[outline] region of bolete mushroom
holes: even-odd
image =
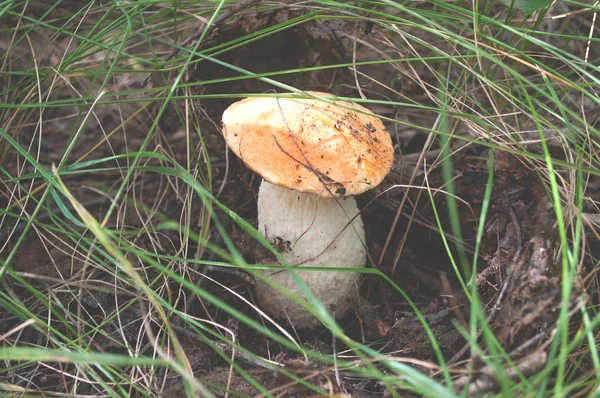
[[[390,137],[381,121],[367,109],[354,103],[337,101],[336,105],[316,99],[297,98],[251,97],[232,104],[222,115],[223,133],[230,148],[251,169],[263,177],[258,196],[258,231],[281,249],[282,255],[290,266],[301,267],[305,266],[363,268],[366,262],[365,232],[356,202],[351,196],[362,193],[378,185],[389,171],[393,162],[393,148]],[[343,316],[351,307],[353,298],[357,291],[358,273],[321,271],[295,271],[327,309],[334,309],[337,317]],[[296,327],[313,327],[319,325],[319,321],[294,301],[262,281],[258,281],[255,287],[256,298],[264,311],[275,317],[288,318]],[[289,271],[275,270],[264,272],[269,278],[302,296]],[[307,92],[315,96],[332,96],[322,92]]]

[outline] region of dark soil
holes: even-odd
[[[416,368],[431,375],[439,375],[435,364],[440,363],[430,340],[434,336],[445,360],[456,370],[474,369],[474,380],[483,375],[483,363],[472,354],[459,329],[469,330],[470,304],[456,276],[437,227],[429,196],[419,190],[409,190],[396,226],[393,222],[407,190],[393,186],[409,183],[412,165],[403,163],[404,156],[421,152],[424,141],[422,134],[406,134],[389,125],[399,156],[393,170],[382,186],[358,198],[366,228],[371,263],[398,284],[417,307],[431,330],[431,337],[405,297],[375,275],[363,278],[357,310],[340,321],[347,335],[377,350],[410,359]],[[475,281],[495,336],[515,362],[537,350],[549,337],[561,308],[561,281],[555,251],[559,244],[546,189],[529,164],[506,152],[494,151],[493,188]],[[92,332],[93,327],[101,327],[107,334],[94,339],[94,351],[126,353],[122,338],[150,356],[153,348],[141,330],[147,304],[124,305],[138,296],[135,288],[116,281],[111,271],[82,254],[77,242],[47,233],[53,219],[43,212],[37,217],[41,225],[28,233],[20,247],[12,268],[23,280],[9,279],[10,290],[32,313],[43,317],[47,309],[40,298],[31,296],[31,287],[48,292],[69,311],[89,320],[88,324],[73,323],[74,330],[60,330],[67,334]],[[317,19],[214,56],[248,71],[259,73],[352,62],[352,38],[377,44],[377,26],[334,19]],[[233,336],[216,327],[212,331],[234,340],[250,352],[282,364],[283,369],[327,391],[342,391],[358,397],[386,396],[385,386],[347,371],[337,376],[332,367],[304,358],[225,313],[173,281],[162,281],[155,270],[143,267],[142,258],[130,258],[182,312],[226,326]],[[195,375],[218,396],[226,390],[247,396],[261,393],[248,379],[283,397],[315,394],[279,372],[226,345],[210,346],[217,339],[206,332],[200,333],[173,316],[173,324]],[[207,99],[194,102],[195,117],[212,162],[214,192],[223,185],[218,200],[251,224],[256,221],[256,194],[260,179],[231,154],[225,159],[226,147],[219,130],[220,116],[233,99]],[[468,202],[457,202],[463,237],[462,251],[471,261],[489,172],[487,148],[470,146],[454,156],[455,194]],[[261,321],[245,300],[252,302],[252,278],[242,272],[189,264],[189,269],[180,264],[184,276],[251,318]],[[241,13],[211,32],[199,48],[212,55],[218,46],[304,14],[303,10],[284,7],[278,11]],[[132,197],[176,220],[180,217],[186,189],[174,180],[150,174],[136,176]],[[194,89],[204,94],[235,94],[282,91],[254,78],[221,83],[201,83],[240,74],[206,60],[195,63],[186,76],[187,82],[202,82]],[[276,81],[307,90],[319,90],[359,98],[355,75],[348,67],[276,75]],[[358,70],[382,82],[396,81],[392,91],[357,75],[360,87],[368,97],[401,100],[398,93],[420,99],[423,94],[406,76],[397,78],[398,70],[387,64]],[[66,179],[67,185],[98,219],[104,218],[110,202],[94,194],[95,186],[110,187],[122,175],[118,172]],[[160,131],[149,148],[163,151],[185,165],[186,142],[181,136],[176,112],[167,112],[160,121]],[[248,263],[258,262],[262,255],[258,245],[222,212],[217,214],[226,232]],[[322,354],[338,354],[347,348],[324,329],[296,330],[299,341]],[[92,154],[97,158],[137,147],[143,140],[147,119],[139,117],[139,130],[116,135]],[[58,121],[45,132],[57,138],[47,142],[41,162],[47,165],[60,160],[68,138],[60,109],[55,111]],[[136,246],[165,254],[180,254],[180,234],[168,231],[135,239]],[[147,209],[139,215],[134,205],[120,207],[107,221],[117,229],[142,227],[151,216]],[[69,392],[71,379],[61,378],[54,369],[37,369],[35,385],[40,391]],[[162,371],[154,393],[160,396],[186,396],[180,377]],[[16,224],[13,218],[0,226],[3,259],[21,234],[10,232]],[[6,308],[0,309],[0,337],[23,322]],[[187,241],[187,256],[211,260],[222,260],[215,254]],[[451,231],[444,194],[434,195],[445,231]],[[19,344],[37,344],[45,339],[39,331],[29,329],[19,337]],[[99,125],[116,126],[119,122],[111,110],[104,110]],[[9,155],[3,161],[11,175],[18,175],[18,157]],[[435,169],[427,181],[432,188],[444,188],[445,181]],[[377,58],[377,51],[362,46],[357,61]],[[75,148],[76,154],[85,154],[98,141],[91,138]],[[0,207],[11,203],[10,186],[4,185],[0,194]],[[398,110],[378,105],[373,111],[394,119]],[[215,245],[226,247],[213,224],[208,235]],[[23,129],[18,140],[26,145],[33,140],[32,129]],[[250,378],[232,370],[224,358],[232,357]],[[203,207],[197,200],[192,207],[192,220],[200,220]],[[119,323],[103,321],[120,309]],[[474,393],[495,390],[493,380]],[[451,241],[454,258],[460,258],[461,249]],[[91,125],[83,134],[98,134],[97,125]],[[418,122],[428,123],[434,116],[424,113]],[[412,186],[424,185],[423,177],[417,177]],[[470,270],[461,269],[463,279],[467,280]],[[36,206],[32,201],[24,208],[29,212]],[[63,366],[64,372],[75,371],[72,366]],[[93,388],[78,393],[97,394]],[[83,230],[68,222],[69,228]],[[149,327],[158,333],[158,324]]]

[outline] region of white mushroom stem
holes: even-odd
[[[355,200],[351,197],[340,199],[324,199],[312,194],[303,193],[271,184],[263,180],[258,194],[258,230],[269,240],[281,248],[289,248],[282,251],[282,255],[290,266],[299,267],[305,266],[359,268],[364,267],[366,262],[365,235],[363,224]],[[351,307],[353,298],[357,293],[358,273],[321,271],[297,271],[297,275],[304,281],[327,310],[334,309],[337,317],[343,316]],[[296,327],[313,327],[319,325],[319,321],[290,298],[263,282],[258,282],[255,291],[260,305],[267,313],[280,318],[288,318]],[[303,296],[289,272],[285,270],[266,271],[270,278],[298,295]]]

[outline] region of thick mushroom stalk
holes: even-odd
[[[259,193],[258,204],[259,230],[281,250],[289,246],[289,250],[282,250],[285,258],[291,266],[345,267],[364,267],[366,254],[364,230],[355,201],[349,197],[376,187],[388,173],[393,162],[394,150],[391,139],[382,122],[367,109],[355,103],[338,101],[334,104],[312,98],[292,98],[254,97],[236,102],[227,108],[222,117],[223,133],[230,148],[246,165],[264,178]],[[355,292],[359,274],[339,271],[298,271],[299,275],[328,310],[334,308],[336,317],[342,317],[351,306],[351,299]],[[319,321],[297,304],[265,283],[258,283],[255,290],[259,303],[265,312],[276,317],[289,319],[296,326],[302,328],[317,326]],[[289,271],[266,272],[269,277],[296,293],[301,293]],[[328,93],[306,92],[311,95],[329,97]]]
[[[363,224],[355,200],[351,197],[340,199],[325,199],[313,194],[303,193],[271,184],[263,180],[258,194],[258,230],[282,251],[282,255],[290,266],[296,267],[297,275],[303,279],[327,310],[334,310],[337,317],[343,316],[351,307],[353,298],[357,293],[359,273],[328,271],[297,271],[301,267],[310,266],[332,268],[340,267],[351,268],[363,268],[366,262],[365,235]],[[289,297],[260,280],[255,289],[258,302],[264,310],[274,316],[289,319],[291,323],[300,327],[313,327],[319,325],[319,321]],[[274,270],[266,273],[271,279],[302,297],[301,292],[288,270]]]

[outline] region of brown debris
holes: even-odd
[[[489,366],[485,366],[477,372],[477,375],[472,379],[473,376],[463,376],[454,383],[456,391],[459,392],[468,384],[468,397],[479,396],[495,390],[499,387],[498,376],[493,368]],[[544,367],[547,359],[547,355],[545,351],[537,351],[518,362],[515,367],[509,367],[504,370],[504,376],[510,380],[517,381],[521,376],[526,377],[534,375]]]
[[[525,336],[538,329],[554,322],[560,309],[561,299],[561,293],[560,278],[550,275],[548,262],[549,254],[541,237],[535,236],[530,241],[519,261],[513,264],[509,270],[510,276],[506,283],[508,284],[504,299],[493,326],[497,338],[505,348],[511,348],[528,337]]]

